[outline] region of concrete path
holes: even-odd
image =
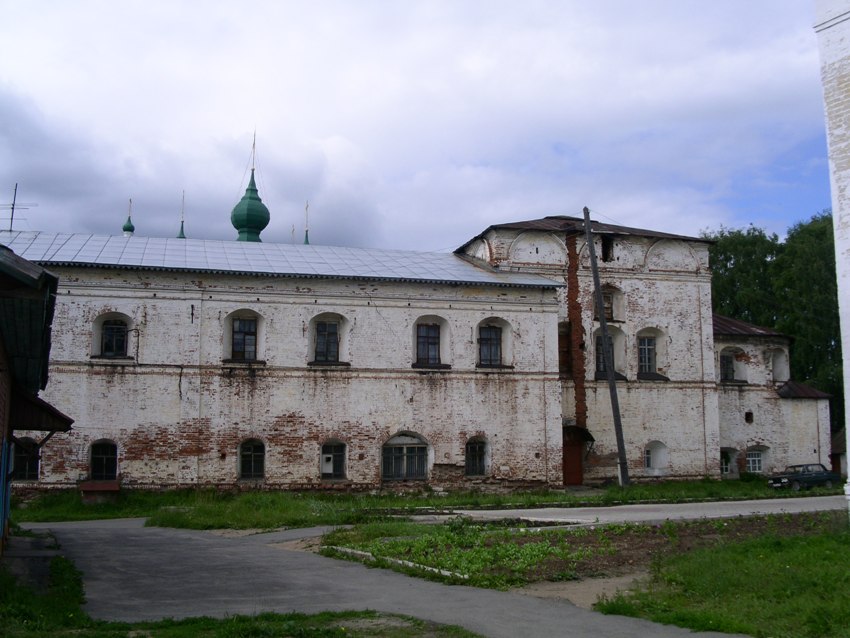
[[[273,612],[305,612],[369,609],[405,614],[442,623],[457,624],[488,638],[572,636],[605,636],[609,638],[641,636],[714,636],[728,638],[728,634],[694,634],[686,630],[623,617],[602,615],[567,603],[463,586],[448,586],[280,546],[287,541],[320,534],[322,529],[294,530],[236,537],[207,532],[145,527],[142,519],[23,525],[28,529],[51,530],[65,555],[82,571],[86,590],[86,610],[93,618],[128,621]],[[638,506],[569,510],[570,518],[581,517],[585,522],[643,520],[684,517],[686,511],[701,518],[714,507],[702,504],[678,506]],[[752,502],[748,505],[724,503],[733,513],[843,508],[847,506],[843,496]],[[534,510],[534,518],[559,515],[557,510]]]

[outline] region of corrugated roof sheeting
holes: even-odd
[[[821,399],[828,399],[832,396],[805,384],[790,380],[777,389],[779,396],[783,398]]]
[[[713,332],[715,335],[730,336],[746,336],[779,337],[788,338],[787,336],[772,329],[758,326],[742,321],[722,316],[723,315],[713,314]]]
[[[0,243],[7,245],[24,258],[42,264],[222,272],[227,273],[278,276],[413,281],[460,284],[474,284],[519,287],[557,287],[561,284],[538,275],[502,272],[477,265],[453,253],[433,253],[311,245],[168,238],[155,238],[33,232],[0,231]]]

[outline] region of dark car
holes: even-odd
[[[830,488],[842,481],[841,477],[837,474],[827,470],[821,463],[788,465],[782,473],[771,476],[768,480],[769,486],[777,488],[788,488],[797,491],[815,486],[822,486]]]

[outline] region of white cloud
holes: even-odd
[[[715,224],[745,225],[756,218],[783,227],[829,205],[825,154],[818,60],[810,6],[791,0],[571,3],[486,1],[256,2],[50,2],[7,3],[0,33],[0,134],[0,190],[21,183],[21,196],[40,205],[27,221],[31,228],[119,232],[130,196],[134,198],[137,233],[175,235],[184,189],[189,236],[232,238],[228,214],[245,190],[253,131],[257,129],[259,192],[273,213],[266,240],[291,241],[293,224],[302,237],[305,200],[310,200],[312,242],[430,249],[454,247],[492,223],[552,214],[578,214],[585,204],[625,224],[693,234]],[[816,201],[774,196],[792,190]]]

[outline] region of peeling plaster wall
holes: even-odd
[[[54,268],[61,280],[53,328],[51,383],[44,397],[77,419],[71,434],[54,438],[42,456],[43,485],[70,485],[88,475],[90,444],[102,438],[116,442],[121,483],[128,486],[256,485],[238,480],[240,442],[256,437],[266,445],[264,487],[374,488],[380,485],[381,445],[398,432],[416,432],[429,445],[431,485],[550,484],[560,482],[561,423],[557,357],[557,298],[553,290],[204,275],[101,269]],[[311,319],[329,311],[345,318],[341,357],[350,366],[311,367]],[[448,371],[413,370],[416,320],[425,315],[444,319]],[[228,324],[233,313],[248,310],[260,316],[258,364],[228,362]],[[494,316],[508,323],[503,339],[510,341],[510,369],[477,369],[477,325]],[[102,313],[119,313],[129,318],[128,359],[108,360],[97,358],[92,326]],[[485,438],[489,447],[490,471],[486,478],[464,479],[464,445],[472,435]],[[321,480],[320,446],[329,440],[346,443],[346,481]]]

